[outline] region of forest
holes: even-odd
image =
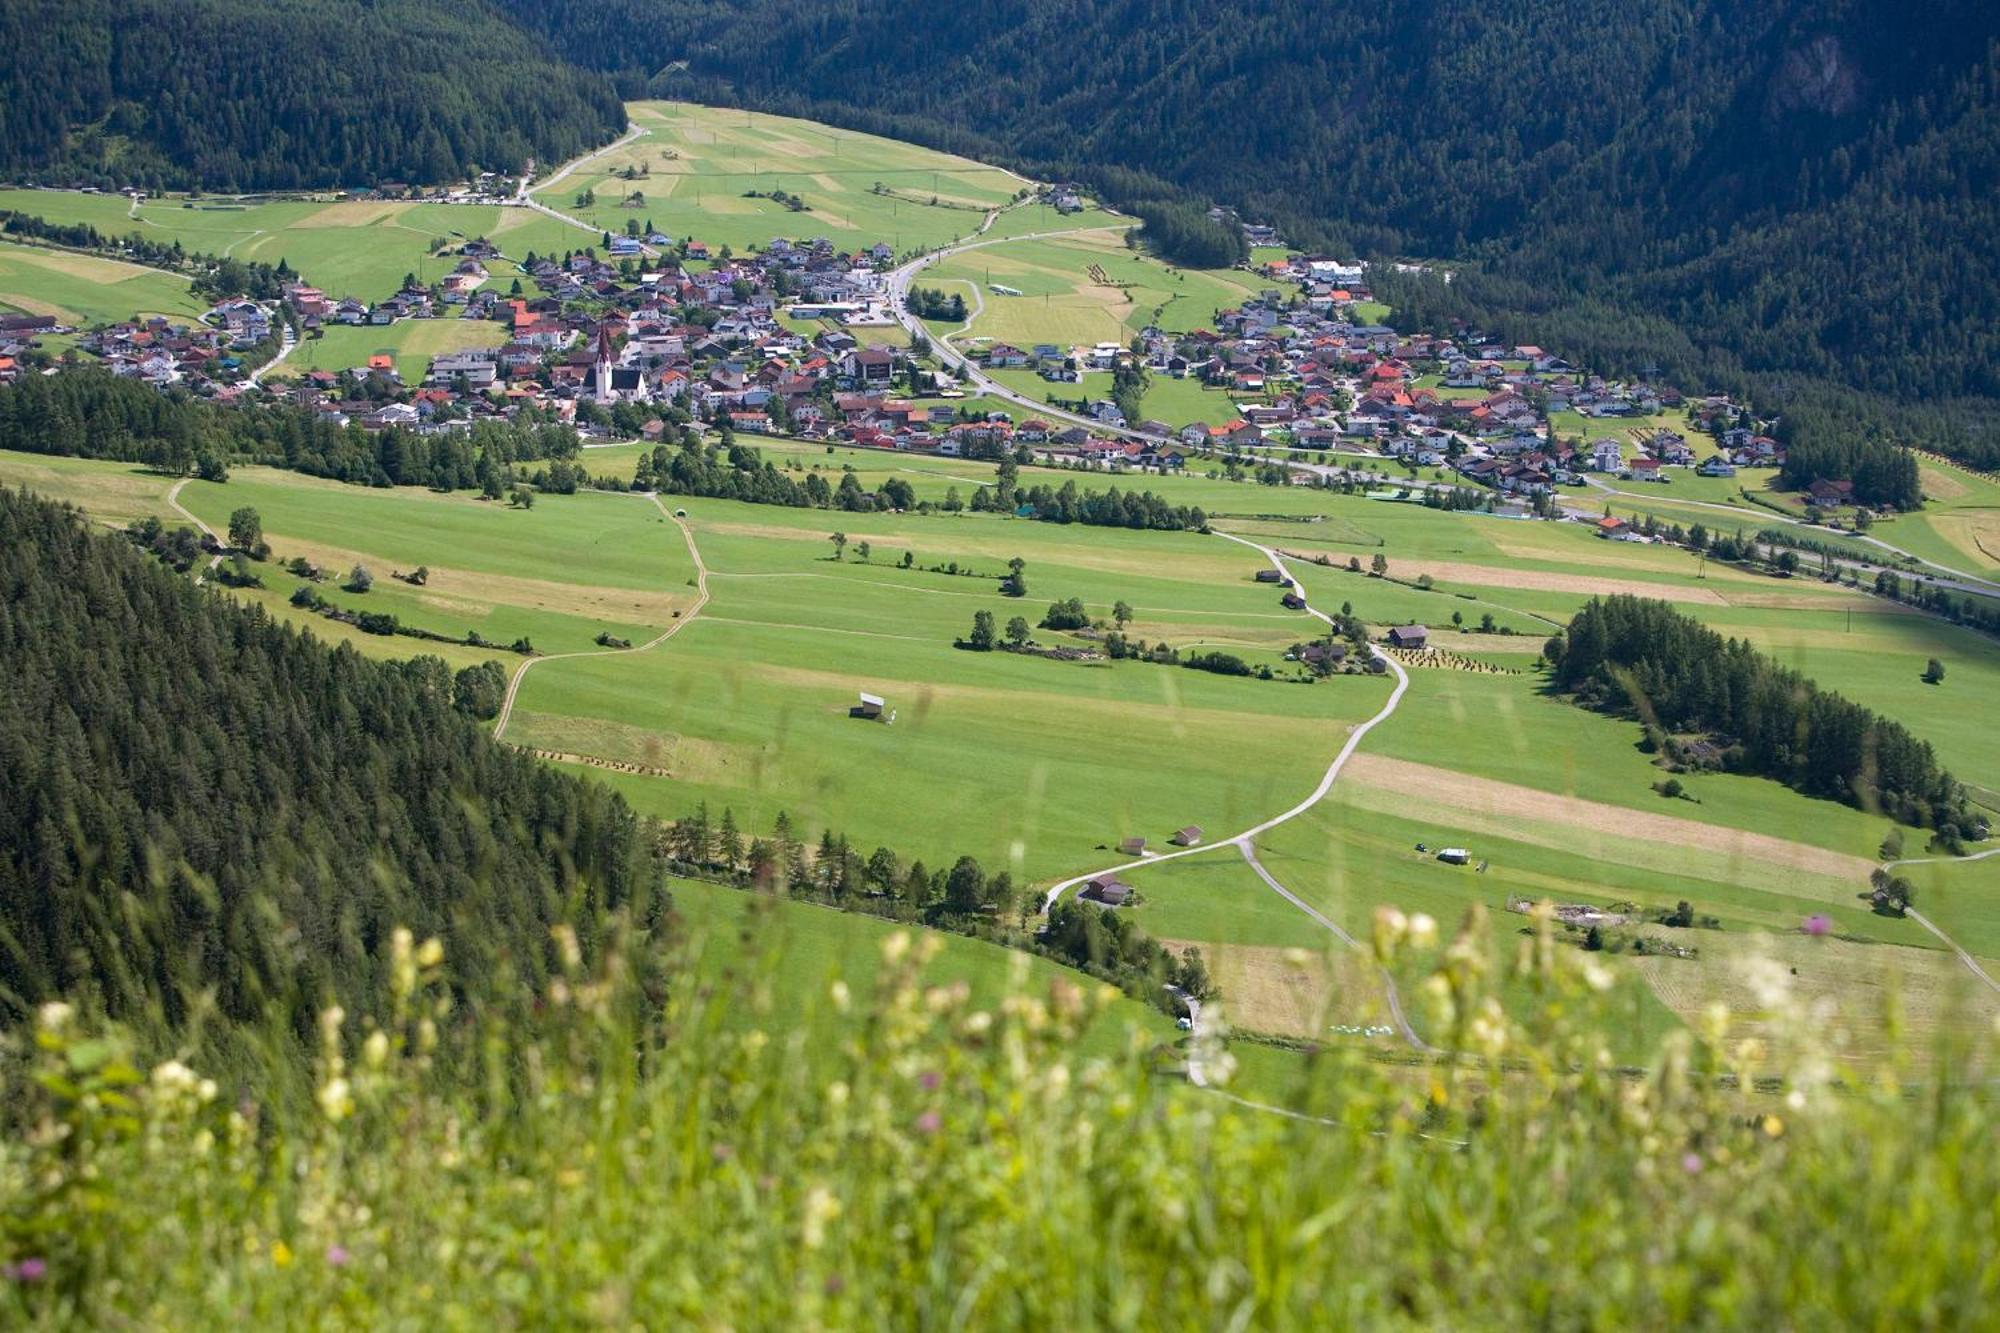
[[[178,577],[118,537],[93,533],[76,510],[0,489],[0,791],[0,1023],[11,1024],[59,995],[161,1038],[205,1024],[310,1031],[319,1007],[336,999],[358,1015],[371,1015],[384,997],[392,927],[442,939],[454,961],[449,981],[462,995],[490,995],[510,978],[528,986],[549,975],[550,926],[567,922],[587,950],[614,913],[653,922],[669,907],[646,827],[616,794],[493,742],[462,705],[478,680],[459,680],[435,657],[386,665],[322,643]]]
[[[545,163],[565,159],[613,138],[625,124],[622,106],[608,81],[551,57],[476,0],[123,0],[16,0],[0,10],[0,175],[46,183],[233,191],[365,186],[393,180],[430,185],[464,178],[475,169],[517,174],[530,157]]]
[[[1938,762],[1931,747],[1894,722],[1817,685],[1736,639],[1728,639],[1662,601],[1617,595],[1587,603],[1544,651],[1553,668],[1551,684],[1587,706],[1643,717],[1655,748],[1671,748],[1677,734],[1700,733],[1725,746],[1724,764],[1736,770],[1774,778],[1805,794],[1838,800],[1915,825],[1933,827],[1948,844],[1973,828],[1963,791]]]

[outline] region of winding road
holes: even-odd
[[[493,732],[494,740],[502,739],[509,723],[519,690],[528,672],[535,666],[568,659],[639,653],[652,650],[673,637],[697,617],[709,600],[708,573],[691,528],[685,519],[669,511],[656,493],[646,492],[645,497],[679,528],[695,567],[697,579],[697,598],[692,607],[651,640],[633,647],[571,652],[529,658],[521,663],[510,679]]]
[[[611,143],[569,161],[548,177],[536,184],[529,176],[521,178],[512,202],[517,206],[527,207],[565,224],[596,235],[603,235],[604,229],[558,210],[534,198],[532,192],[554,186],[584,164],[622,148],[649,134],[649,130],[635,125],[629,128],[627,133]],[[649,257],[657,257],[657,251],[643,244],[640,249]]]
[[[1293,807],[1227,839],[1127,861],[1065,880],[1048,889],[1040,909],[1045,915],[1066,892],[1098,876],[1153,865],[1229,846],[1237,847],[1252,870],[1269,887],[1352,949],[1364,947],[1352,935],[1277,880],[1255,855],[1255,838],[1300,816],[1324,799],[1366,734],[1395,713],[1411,681],[1401,662],[1370,644],[1370,654],[1384,664],[1397,682],[1379,712],[1354,727],[1328,766],[1314,790]],[[1382,967],[1380,976],[1393,1021],[1406,1042],[1423,1053],[1433,1051],[1408,1022],[1393,976]],[[1306,594],[1276,549],[1218,529],[1214,535],[1260,551],[1303,601]],[[1303,611],[1331,627],[1333,619],[1307,602]],[[1198,1010],[1191,1007],[1191,1020],[1197,1021]]]

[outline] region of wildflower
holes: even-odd
[[[718,1142],[712,1145],[711,1150],[712,1159],[718,1163],[725,1162],[732,1159],[735,1154],[735,1150],[731,1144]]]
[[[334,1077],[326,1082],[317,1092],[317,1101],[323,1113],[330,1121],[341,1121],[353,1112],[354,1104],[349,1083],[344,1077]]]
[[[1767,1114],[1761,1121],[1760,1127],[1767,1136],[1773,1139],[1781,1137],[1785,1128],[1783,1120],[1775,1114]]]
[[[1414,948],[1427,949],[1434,947],[1438,940],[1438,927],[1434,918],[1425,913],[1415,913],[1409,917],[1407,927],[1408,941]]]
[[[293,1252],[284,1240],[280,1239],[273,1242],[270,1248],[270,1256],[274,1265],[281,1269],[289,1267],[293,1261]]]
[[[38,1282],[46,1276],[47,1268],[46,1261],[38,1257],[30,1257],[17,1262],[0,1267],[0,1275],[9,1280],[25,1283]]]
[[[71,1005],[60,1001],[50,1001],[40,1007],[37,1014],[39,1027],[45,1032],[53,1034],[61,1032],[67,1028],[74,1016],[75,1011]]]
[[[1402,912],[1394,907],[1383,905],[1376,908],[1373,918],[1373,939],[1374,951],[1378,959],[1385,962],[1391,958],[1408,933],[1408,921]]]
[[[1832,928],[1832,923],[1829,917],[1824,914],[1816,913],[1805,918],[1802,927],[1803,932],[1809,936],[1819,937],[1829,934]]]
[[[1689,1151],[1682,1156],[1681,1163],[1683,1170],[1690,1175],[1700,1174],[1704,1167],[1704,1162],[1701,1156],[1693,1151]]]
[[[426,939],[416,952],[416,960],[419,966],[427,969],[437,967],[444,959],[444,949],[442,943],[434,936]]]
[[[837,979],[832,984],[830,990],[832,1001],[837,1011],[843,1013],[849,1010],[851,1002],[851,992],[845,981]]]
[[[385,1065],[389,1054],[390,1043],[386,1033],[379,1029],[368,1036],[363,1045],[363,1054],[366,1064],[371,1068],[379,1069]]]
[[[825,1279],[824,1288],[825,1294],[829,1296],[837,1296],[845,1290],[845,1280],[838,1274],[831,1274]]]
[[[908,952],[911,942],[909,934],[904,931],[897,931],[888,936],[883,942],[881,947],[884,961],[892,965],[898,963]]]
[[[335,1242],[329,1245],[325,1252],[325,1260],[328,1265],[335,1268],[345,1267],[350,1261],[350,1252],[343,1246]]]
[[[1610,970],[1593,960],[1587,959],[1583,962],[1582,975],[1587,985],[1594,991],[1602,992],[1611,988],[1615,979]]]
[[[808,1192],[804,1205],[801,1233],[802,1243],[809,1249],[817,1249],[824,1243],[827,1225],[840,1215],[841,1204],[825,1186],[816,1186]]]
[[[941,1084],[941,1076],[935,1071],[925,1071],[919,1078],[920,1086],[926,1091],[934,1091]]]
[[[915,1127],[919,1133],[927,1136],[935,1134],[941,1128],[942,1120],[939,1112],[934,1109],[926,1111],[919,1116],[915,1122]]]
[[[580,947],[574,930],[566,924],[559,924],[551,928],[551,934],[556,944],[564,969],[573,972],[581,966],[581,958]]]

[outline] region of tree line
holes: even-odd
[[[0,387],[0,448],[43,454],[139,462],[173,475],[215,475],[228,462],[256,463],[361,485],[409,485],[441,490],[478,490],[495,499],[522,479],[565,494],[592,482],[578,460],[581,442],[572,428],[533,420],[475,422],[468,429],[426,433],[395,427],[372,431],[352,421],[343,426],[296,405],[217,405],[176,389],[166,391],[95,368],[45,376],[30,376]]]
[[[286,284],[298,279],[283,257],[275,265],[189,251],[179,241],[155,242],[136,230],[122,238],[112,238],[88,223],[56,224],[38,216],[0,209],[0,231],[8,236],[45,241],[73,249],[86,250],[189,275],[192,292],[212,301],[242,296],[264,301],[279,301]]]
[[[1677,732],[1710,734],[1725,745],[1724,763],[1733,770],[1775,778],[1796,790],[1889,815],[1906,824],[1936,828],[1949,842],[1974,825],[1962,787],[1939,763],[1932,748],[1899,724],[1831,692],[1754,650],[1746,641],[1728,639],[1662,601],[1618,595],[1590,601],[1545,648],[1553,685],[1586,706],[1642,717],[1655,744],[1665,745]]]
[[[779,811],[767,836],[747,833],[729,808],[716,819],[704,801],[690,814],[663,829],[662,847],[673,866],[745,887],[823,903],[833,907],[964,934],[1045,955],[1119,986],[1134,998],[1172,1011],[1174,1005],[1163,987],[1170,982],[1200,1000],[1216,993],[1198,949],[1175,953],[1148,936],[1126,916],[1069,898],[1052,909],[1046,930],[1030,935],[1018,923],[1035,902],[1008,872],[989,873],[974,856],[963,855],[933,868],[881,845],[866,854],[843,833],[826,828],[815,843],[800,834],[787,812]]]

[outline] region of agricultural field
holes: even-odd
[[[190,294],[188,280],[170,273],[103,258],[0,241],[0,310],[37,315],[54,315],[65,324],[78,327],[156,313],[181,320],[199,315],[207,305]]]
[[[1119,227],[1101,227],[1074,235],[1007,242],[959,253],[921,271],[914,284],[964,292],[975,312],[960,337],[985,337],[1029,348],[1040,341],[1065,347],[1103,342],[1125,343],[1150,323],[1177,333],[1211,325],[1218,310],[1239,305],[1262,288],[1250,273],[1177,269],[1126,247]],[[1019,290],[1018,297],[993,293],[994,283]]]
[[[496,321],[453,318],[403,320],[388,326],[326,325],[318,335],[303,339],[288,358],[272,372],[272,379],[294,377],[310,370],[340,371],[365,367],[373,354],[391,355],[406,385],[420,383],[432,358],[456,350],[501,346],[506,340],[508,327]]]
[[[1922,511],[1880,521],[1871,534],[1938,564],[1989,578],[2000,577],[2000,480],[1938,459],[1926,457],[1919,470],[1926,503]]]
[[[666,515],[639,496],[546,496],[526,513],[460,496],[368,490],[242,467],[226,485],[186,484],[180,502],[215,527],[240,503],[258,507],[278,555],[302,554],[335,572],[366,562],[379,576],[365,598],[322,585],[335,603],[392,611],[407,623],[570,654],[526,674],[505,738],[597,773],[645,811],[672,818],[701,802],[761,831],[784,809],[802,830],[829,829],[936,864],[966,853],[1039,885],[1120,860],[1116,843],[1194,823],[1224,839],[1298,800],[1354,724],[1381,708],[1389,682],[1367,676],[1288,684],[1283,651],[1310,631],[1251,578],[1255,554],[1206,536],[1046,525],[985,515],[848,515],[681,499],[706,571],[709,600],[670,641],[648,652],[603,652],[599,632],[641,644],[695,608],[697,574]],[[1827,942],[1861,998],[1842,1012],[1858,1059],[1882,1050],[1877,1000],[1893,985],[1909,995],[1913,1034],[1972,1004],[1939,941],[1914,921],[1871,914],[1863,896],[1889,821],[1748,777],[1694,775],[1680,800],[1661,796],[1635,726],[1547,696],[1535,666],[1540,640],[1590,596],[1620,590],[1659,596],[1910,725],[1969,783],[2000,786],[2000,751],[1971,718],[2000,704],[2000,662],[1972,635],[1835,586],[1747,574],[1661,547],[1608,547],[1579,524],[1540,524],[1193,476],[1124,479],[1175,501],[1243,515],[1219,525],[1286,550],[1314,603],[1383,623],[1424,621],[1467,669],[1415,665],[1399,712],[1371,732],[1327,799],[1257,840],[1263,867],[1294,894],[1358,938],[1385,901],[1454,922],[1473,902],[1501,914],[1516,895],[1659,913],[1686,899],[1720,928],[1690,932],[1697,958],[1611,956],[1629,1012],[1627,1054],[1699,1010],[1700,996],[1741,997],[1744,960],[1762,939],[1813,978],[1800,950]],[[1142,893],[1134,920],[1155,937],[1202,947],[1223,983],[1231,1023],[1288,1038],[1338,1037],[1385,1021],[1382,977],[1225,847],[1126,874]],[[1050,601],[1072,595],[1101,617],[1120,599],[1135,607],[1134,635],[1235,652],[1281,679],[1235,679],[1140,663],[1076,663],[954,649],[976,609],[1037,620]],[[169,481],[118,465],[8,456],[0,477],[79,501],[109,521],[160,511]],[[766,454],[789,472],[853,470],[869,488],[896,474],[931,501],[991,481],[983,463],[767,442]],[[2000,953],[2000,867],[1963,861],[1909,869],[1939,925],[1986,959]],[[238,594],[375,653],[437,652],[455,664],[502,654],[352,633],[286,605],[294,580],[268,566],[265,590]],[[1247,1063],[1266,1088],[1283,1087],[1297,1058],[1266,1048]],[[896,720],[886,725],[846,715],[859,691],[884,695]],[[585,455],[594,473],[624,474],[639,451],[631,445]],[[997,578],[1014,555],[1027,561],[1028,598],[1000,596]],[[1442,866],[1416,844],[1468,846],[1484,869]],[[1026,468],[1023,483],[1120,480]],[[1914,682],[1927,655],[1950,662],[1943,686]],[[1796,934],[1813,913],[1832,921],[1832,942]],[[422,589],[385,576],[420,564],[432,572]]]
[[[137,232],[159,243],[179,242],[190,251],[274,264],[281,259],[335,299],[348,296],[374,302],[395,293],[407,273],[429,283],[449,273],[457,258],[433,254],[435,247],[484,235],[512,257],[592,245],[589,234],[529,209],[400,201],[289,200],[245,204],[222,198],[153,197],[135,207],[126,197],[41,190],[0,190],[0,207],[64,223],[88,223],[112,238]],[[133,312],[129,307],[104,318],[123,318]],[[494,266],[496,273],[510,272],[504,263]]]
[[[1009,203],[1027,183],[1009,172],[956,156],[791,118],[680,103],[640,102],[628,106],[631,123],[644,132],[635,141],[593,158],[569,174],[534,190],[547,205],[614,234],[624,233],[629,218],[669,235],[744,250],[778,237],[821,237],[858,248],[883,241],[900,253],[949,243],[979,229],[987,211]],[[767,196],[775,191],[805,200],[799,213]],[[1017,225],[1031,227],[1045,210],[1025,208]],[[596,204],[582,207],[575,202],[585,191],[594,192]]]

